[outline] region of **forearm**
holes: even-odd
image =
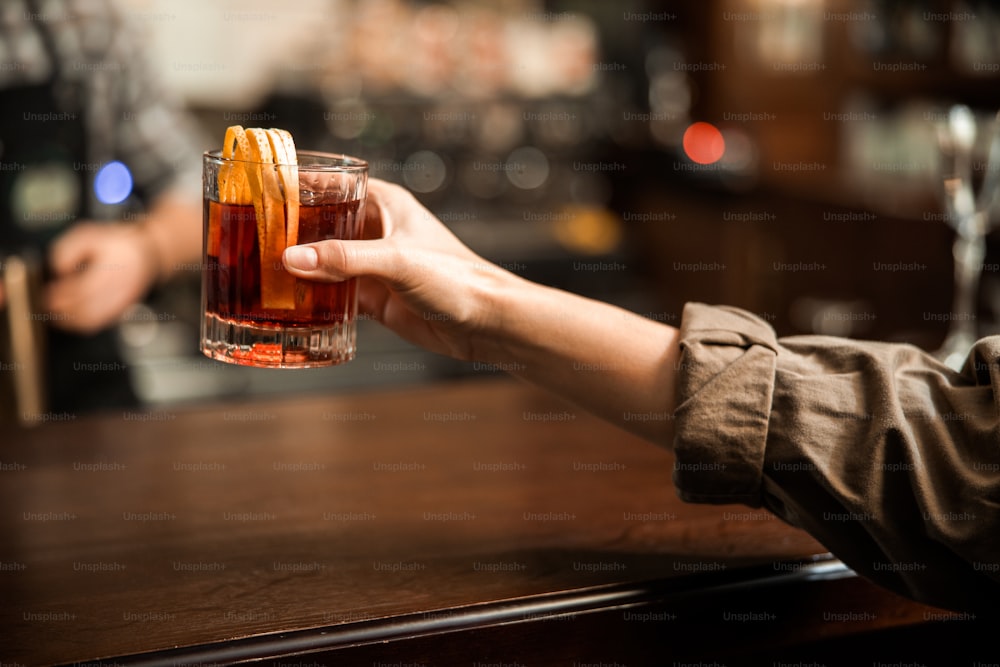
[[[191,197],[185,192],[176,189],[167,192],[160,196],[149,210],[141,228],[149,244],[151,256],[156,264],[156,276],[159,283],[170,278],[185,266],[197,262],[201,252],[202,234],[200,201]]]
[[[679,355],[678,332],[675,328],[653,321],[612,305],[515,278],[494,294],[490,306],[496,317],[479,355],[486,361],[570,400],[584,409],[647,439],[668,446],[672,443],[676,369]]]
[[[290,249],[283,255],[286,268],[300,278],[337,282],[353,276],[366,276],[359,297],[360,308],[408,340],[430,350],[464,360],[494,364],[571,401],[588,411],[662,445],[672,444],[676,372],[679,347],[677,330],[614,306],[530,282],[475,255],[403,189],[372,178],[366,217],[371,240],[318,242]]]

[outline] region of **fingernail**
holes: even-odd
[[[293,246],[286,249],[284,253],[284,260],[287,267],[302,270],[310,271],[316,269],[318,265],[318,257],[317,252],[313,248],[305,246]]]

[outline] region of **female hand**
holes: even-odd
[[[360,276],[359,311],[380,322],[404,338],[431,351],[466,360],[478,359],[482,334],[496,327],[493,321],[498,314],[490,305],[497,292],[522,282],[520,278],[482,259],[462,243],[405,189],[372,178],[366,207],[365,240],[351,241],[330,240],[288,248],[283,256],[286,269],[301,278],[329,282]]]
[[[630,418],[637,413],[663,415],[673,411],[676,360],[679,354],[676,329],[607,304],[528,281],[486,261],[464,246],[444,225],[400,187],[372,179],[369,184],[365,240],[347,241],[330,240],[288,248],[283,255],[286,269],[300,278],[330,282],[360,277],[360,309],[410,341],[432,351],[462,359],[490,363],[545,388],[606,419],[651,440],[666,444],[671,441],[672,423],[667,417],[640,421]]]

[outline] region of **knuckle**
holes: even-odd
[[[330,266],[333,270],[332,275],[339,277],[344,274],[351,275],[357,263],[356,259],[357,253],[348,248],[347,244],[335,242],[326,244],[330,255]]]
[[[315,271],[310,273],[334,280],[341,280],[346,275],[350,275],[356,262],[353,252],[344,246],[345,244],[335,240],[329,240],[316,243],[312,245],[318,256],[318,265]]]

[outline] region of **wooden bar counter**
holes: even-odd
[[[668,664],[673,660],[792,654],[807,658],[833,638],[932,625],[946,615],[876,589],[830,559],[821,545],[763,512],[734,506],[696,506],[679,503],[671,486],[672,455],[528,386],[505,378],[492,378],[409,389],[81,417],[58,415],[37,428],[0,427],[0,664],[215,664],[257,660],[279,664],[441,665]]]

